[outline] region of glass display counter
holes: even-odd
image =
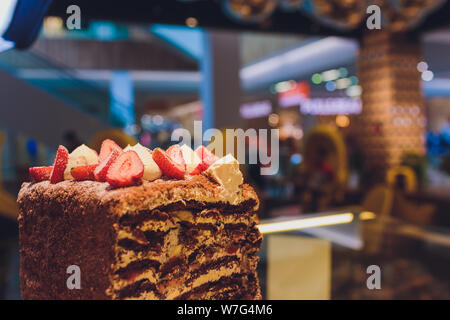
[[[306,215],[281,219],[261,221],[260,228],[264,235],[259,271],[260,280],[264,299],[450,299],[450,230],[430,228],[409,224],[390,217],[378,217],[371,212],[330,212],[325,214]]]

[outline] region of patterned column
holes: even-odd
[[[371,31],[364,34],[357,63],[359,78],[363,91],[362,96],[363,110],[357,120],[357,135],[364,150],[366,161],[366,168],[378,168],[381,175],[387,169],[398,164],[405,152],[413,152],[421,155],[425,153],[425,136],[426,122],[421,84],[421,74],[416,68],[421,56],[420,43],[417,39],[409,39],[404,35],[390,33],[386,31]]]

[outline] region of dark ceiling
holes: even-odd
[[[356,38],[360,36],[363,28],[361,27],[349,32],[342,32],[320,24],[312,18],[299,11],[288,12],[277,9],[265,22],[258,24],[252,24],[239,22],[231,18],[224,12],[220,0],[200,0],[196,1],[164,0],[129,0],[125,1],[103,0],[54,0],[49,10],[48,15],[67,17],[66,9],[70,5],[76,4],[81,8],[82,22],[85,26],[91,20],[109,20],[119,22],[144,24],[159,23],[184,25],[187,17],[195,17],[201,27],[243,30],[263,31],[312,35],[343,35]],[[450,24],[450,3],[448,2],[432,14],[418,27],[418,31],[427,31],[436,29]]]

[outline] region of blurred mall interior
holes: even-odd
[[[20,298],[18,276],[17,193],[23,181],[29,181],[28,167],[52,164],[57,146],[62,143],[71,150],[83,142],[97,150],[104,137],[111,137],[123,146],[134,141],[151,148],[171,146],[171,133],[179,127],[193,131],[194,120],[203,120],[203,128],[279,129],[279,169],[276,175],[260,175],[261,164],[242,164],[246,181],[254,185],[261,200],[260,221],[297,221],[310,216],[331,216],[337,213],[352,212],[352,222],[347,224],[291,230],[265,236],[261,270],[265,298],[402,299],[450,299],[450,62],[450,2],[437,0],[395,1],[381,0],[381,29],[368,29],[366,7],[371,1],[280,0],[166,1],[75,1],[57,0],[49,5],[36,41],[27,49],[14,48],[0,52],[0,299]],[[383,290],[369,290],[365,287],[366,267],[372,264],[380,265],[383,272]],[[293,274],[287,258],[275,260],[274,245],[276,254],[290,256],[293,265],[299,264],[305,276],[287,283],[281,274]],[[81,26],[72,30],[67,28],[68,7],[76,3],[81,10]],[[290,254],[285,250],[297,246],[313,248],[314,254],[305,250]],[[266,146],[260,140],[248,138],[247,145]]]

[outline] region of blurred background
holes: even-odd
[[[313,228],[309,231],[287,232],[285,240],[266,236],[261,268],[266,298],[287,298],[268,287],[277,280],[270,271],[277,267],[267,249],[272,245],[285,246],[300,239],[323,241],[330,244],[325,258],[318,258],[327,276],[312,276],[327,280],[323,294],[311,298],[360,299],[450,299],[450,59],[450,2],[443,0],[383,0],[373,1],[339,0],[194,0],[115,1],[60,0],[41,2],[35,24],[36,36],[1,47],[0,67],[0,298],[19,299],[19,262],[15,199],[22,182],[29,181],[28,167],[51,165],[58,144],[64,144],[70,151],[83,142],[97,150],[103,138],[111,138],[122,145],[139,142],[149,148],[169,146],[171,133],[178,128],[193,130],[194,120],[203,120],[204,128],[280,129],[280,169],[276,175],[261,176],[259,164],[242,166],[247,182],[255,186],[261,200],[260,220],[300,218],[315,214],[328,216],[338,212],[352,212],[355,218],[349,226]],[[384,284],[382,291],[369,291],[365,285],[365,268],[373,263],[382,265]],[[300,294],[310,289],[300,287],[304,279],[290,297],[312,297]],[[31,16],[21,15],[11,23],[31,21]],[[260,147],[258,139],[247,139],[246,144]],[[7,10],[9,1],[4,1],[4,9],[0,4],[0,18]],[[365,11],[372,3],[378,6],[380,15],[375,11]],[[79,27],[73,15],[80,14]],[[378,23],[382,29],[368,29]]]

